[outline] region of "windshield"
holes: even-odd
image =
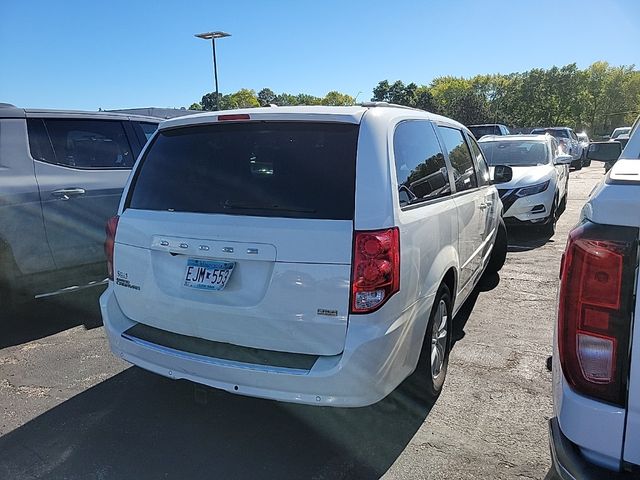
[[[630,133],[631,128],[629,127],[620,127],[622,128],[617,128],[613,131],[611,135],[611,139],[613,139],[617,138],[621,135]]]
[[[302,122],[250,122],[197,126],[160,131],[144,157],[133,182],[128,206],[135,209],[262,216],[275,216],[293,218],[353,219],[354,210],[356,146],[358,135],[358,125]]]
[[[569,134],[568,134],[567,130],[563,129],[540,128],[536,128],[531,131],[531,134],[548,134],[553,136],[556,138],[569,138]]]
[[[472,133],[476,139],[480,139],[482,137],[486,135],[501,135],[500,128],[496,125],[483,125],[481,126],[470,126],[469,129]]]
[[[544,143],[540,141],[522,140],[511,140],[507,141],[478,142],[489,165],[493,166],[497,165],[518,166],[533,166],[548,163],[548,159],[547,150]]]

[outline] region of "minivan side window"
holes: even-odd
[[[475,162],[477,169],[477,176],[478,184],[481,186],[490,185],[490,175],[488,166],[479,146],[471,135],[466,135],[467,141],[471,149],[472,154],[476,161]]]
[[[399,204],[403,206],[443,196],[451,193],[448,171],[443,153],[432,125],[429,121],[402,121],[395,129],[393,142],[396,171],[399,193]]]
[[[475,188],[478,186],[471,153],[467,144],[464,139],[462,131],[451,127],[438,126],[438,129],[449,155],[449,159],[453,169],[453,173],[456,189],[458,192]]]
[[[130,145],[121,121],[69,119],[44,119],[44,124],[53,148],[53,158],[40,158],[47,162],[70,167],[89,169],[130,169],[135,161]]]

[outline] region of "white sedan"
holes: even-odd
[[[555,231],[556,220],[566,207],[569,172],[569,165],[573,158],[569,155],[558,155],[559,150],[557,140],[550,135],[515,135],[511,136],[485,136],[478,142],[490,167],[498,165],[509,165],[513,171],[512,181],[500,185],[498,190],[503,204],[504,221],[508,225],[531,225],[541,228],[545,234],[552,235]]]

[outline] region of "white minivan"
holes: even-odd
[[[323,406],[364,406],[380,401],[417,368],[423,373],[422,392],[435,398],[443,386],[451,342],[452,320],[485,271],[498,272],[505,260],[507,244],[500,200],[479,147],[468,130],[456,121],[413,109],[375,103],[349,107],[272,107],[209,113],[164,121],[137,161],[116,215],[107,225],[106,251],[112,280],[99,301],[112,352],[133,364],[173,379],[185,379],[244,395]],[[508,182],[510,170],[507,166],[496,174]]]

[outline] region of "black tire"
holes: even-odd
[[[540,230],[541,234],[550,238],[555,234],[557,221],[558,203],[557,196],[553,203],[552,211],[547,219],[544,224],[540,226]]]
[[[503,219],[499,218],[498,230],[496,234],[496,238],[490,258],[484,273],[491,274],[496,274],[501,270],[506,260],[508,245],[508,239],[506,226]]]
[[[566,210],[567,200],[567,195],[565,192],[565,195],[558,206],[558,211],[557,215],[558,217]]]
[[[432,401],[438,398],[442,390],[446,376],[451,345],[452,320],[451,315],[451,295],[448,286],[442,283],[437,293],[430,315],[416,371],[420,388],[427,396]],[[435,347],[437,352],[436,357],[442,363],[438,362],[439,368],[432,367],[432,351]],[[438,341],[434,339],[434,329],[439,330]],[[446,318],[442,318],[442,308],[446,309]],[[442,321],[444,321],[444,333],[442,329]],[[434,370],[438,371],[434,377]]]

